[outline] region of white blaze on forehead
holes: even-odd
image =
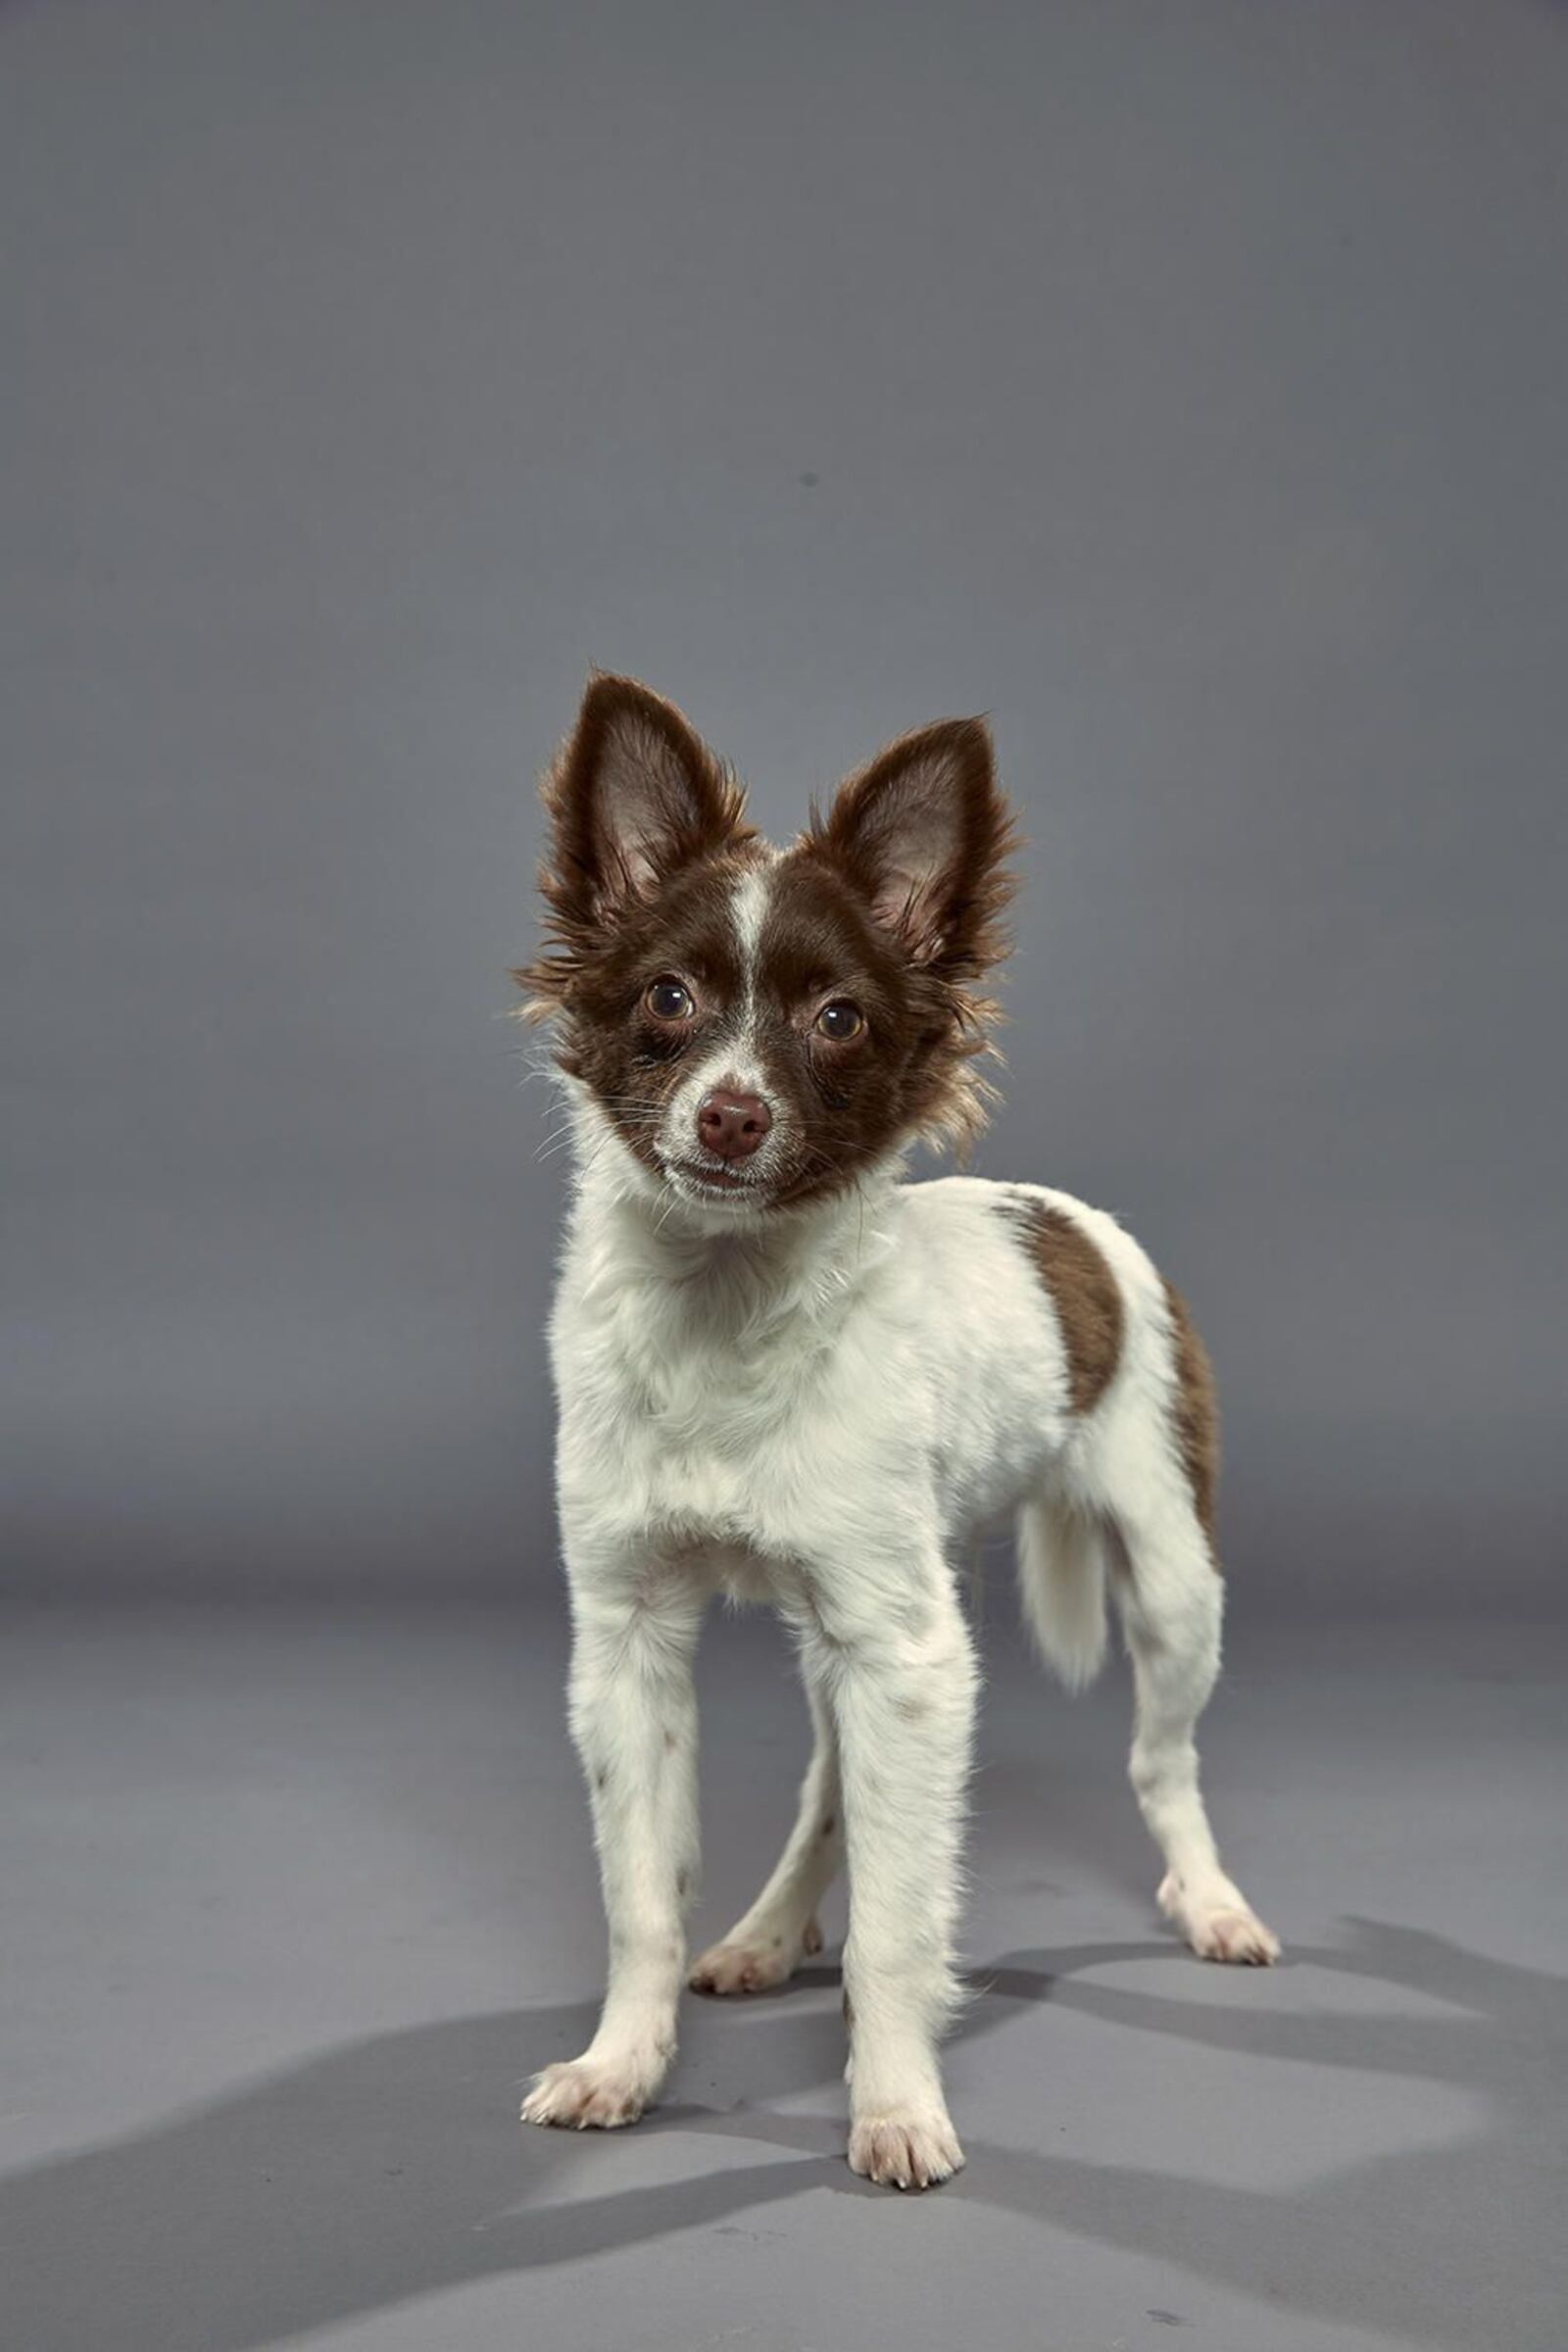
[[[741,953],[745,997],[749,1016],[755,992],[760,954],[760,935],[766,904],[769,876],[766,867],[750,868],[740,876],[735,887],[731,910]]]
[[[735,1077],[743,1086],[761,1091],[757,1056],[757,1006],[760,960],[760,941],[770,878],[767,866],[750,868],[737,879],[731,903],[731,914],[740,951],[742,980],[737,1027],[731,1051]]]
[[[761,970],[761,920],[768,906],[768,872],[765,865],[751,865],[736,883],[736,892],[729,903],[729,912],[741,951],[741,1018],[736,1029],[736,1058],[745,1062],[745,1081],[754,1076],[750,1067],[757,1059],[757,980]]]

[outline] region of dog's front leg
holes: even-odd
[[[975,1669],[968,1634],[945,1571],[933,1562],[919,1597],[903,1608],[904,1630],[841,1621],[824,1605],[806,1643],[808,1668],[819,1679],[833,1709],[839,1740],[850,1884],[850,1928],[844,1953],[845,2013],[850,2034],[851,2167],[870,2180],[904,2188],[924,2188],[949,2177],[964,2160],[943,2097],[937,2044],[956,1997],[953,1961],[960,1836],[973,1725]]]
[[[537,2077],[522,2106],[523,2121],[577,2129],[612,2128],[635,2122],[656,2094],[673,2057],[684,1958],[683,1914],[693,1892],[698,1857],[696,1708],[692,1665],[702,1607],[701,1595],[682,1578],[652,1573],[573,1594],[574,1639],[570,1685],[570,1723],[589,1786],[609,1931],[608,1986],[598,2031],[581,2057],[549,2066]]]

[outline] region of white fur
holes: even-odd
[[[1147,1255],[1113,1219],[1056,1192],[958,1178],[909,1186],[897,1159],[836,1198],[767,1218],[745,1200],[673,1189],[629,1153],[586,1092],[572,1089],[579,1172],[551,1335],[560,1407],[558,1484],[574,1629],[569,1713],[590,1787],[611,1934],[609,1984],[600,2029],[583,2057],[542,2075],[522,2109],[528,2120],[580,2126],[629,2123],[655,2095],[670,2061],[698,1852],[693,1656],[703,1605],[717,1591],[773,1603],[798,1642],[817,1737],[794,1833],[758,1898],[693,1973],[706,1989],[746,1990],[780,1982],[814,1943],[816,1903],[846,1850],[852,1908],[843,1967],[851,2033],[851,2163],[876,2180],[923,2187],[963,2161],[943,2099],[936,2044],[954,2001],[958,1859],[976,1675],[956,1574],[969,1531],[1004,1511],[1019,1511],[1025,1609],[1043,1649],[1072,1683],[1088,1680],[1102,1656],[1108,1558],[1132,1654],[1138,1702],[1131,1777],[1167,1870],[1160,1900],[1200,1953],[1263,1961],[1278,1948],[1221,1869],[1198,1788],[1193,1728],[1219,1668],[1221,1586],[1194,1507],[1173,1433],[1174,1348],[1164,1290]],[[1077,1222],[1108,1261],[1122,1297],[1124,1331],[1116,1374],[1092,1413],[1073,1414],[1064,1339],[1006,1204],[1042,1200]],[[744,1028],[678,1095],[747,1071]],[[765,876],[738,909],[755,954]]]

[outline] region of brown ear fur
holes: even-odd
[[[550,847],[537,878],[548,907],[544,953],[513,975],[527,993],[523,1016],[542,1019],[563,1003],[609,918],[652,893],[678,867],[756,838],[744,819],[744,795],[732,771],[707,747],[675,707],[630,676],[592,672],[573,730],[542,780],[541,795],[550,824]]]
[[[894,934],[931,999],[932,1110],[923,1132],[965,1148],[984,1125],[990,1089],[972,1066],[976,1056],[996,1052],[990,1037],[1001,1010],[975,984],[1004,956],[1008,944],[1002,918],[1015,887],[1005,861],[1018,844],[1012,814],[996,784],[990,732],[983,718],[944,720],[898,738],[841,786],[825,817],[815,809],[801,850],[830,865],[866,900],[879,923]]]

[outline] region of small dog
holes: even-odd
[[[1217,1420],[1208,1364],[1179,1297],[1111,1216],[1044,1187],[955,1178],[907,1184],[902,1161],[915,1139],[967,1143],[982,1125],[987,1090],[975,1067],[996,1009],[980,991],[1002,953],[1011,827],[981,720],[941,721],[892,743],[781,853],[748,826],[739,786],[674,708],[634,680],[594,673],[571,735],[546,778],[548,942],[523,973],[528,1017],[553,1017],[577,1149],[576,1186],[550,1341],[559,1400],[558,1495],[574,1626],[569,1720],[589,1784],[611,1942],[601,2025],[583,2055],[541,2072],[521,2108],[525,2121],[582,2129],[631,2124],[655,2097],[671,2062],[699,1844],[693,1651],[705,1603],[715,1592],[772,1603],[797,1642],[816,1739],[794,1830],[760,1893],[689,1977],[699,1991],[745,1994],[780,1984],[821,1940],[816,1908],[844,1857],[852,1906],[843,1959],[854,2171],[904,2189],[940,2183],[964,2161],[942,2093],[937,2041],[955,1999],[954,1934],[976,1675],[954,1564],[969,1529],[1015,1510],[1024,1612],[1044,1657],[1071,1687],[1088,1683],[1105,1652],[1107,1591],[1119,1604],[1137,1688],[1131,1782],[1166,1867],[1158,1901],[1205,1959],[1268,1964],[1280,1947],[1222,1868],[1200,1791],[1193,1731],[1217,1676],[1223,1592],[1212,1546]]]

